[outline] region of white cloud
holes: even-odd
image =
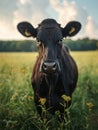
[[[2,1],[4,2],[0,1],[0,13],[1,11],[0,18],[0,39],[12,39],[25,38],[19,34],[16,27],[19,22],[23,21],[27,21],[31,22],[34,26],[36,26],[40,23],[39,22],[45,18],[49,17],[49,15],[47,11],[47,8],[49,4],[49,0],[46,0],[43,2],[39,0],[20,0],[14,1],[16,0],[11,0],[11,4],[9,4],[9,0],[4,0]],[[6,7],[6,11],[5,9]]]
[[[39,23],[40,22],[44,19],[48,17],[49,17],[49,15],[47,11],[46,11],[49,4],[48,5],[49,1],[50,0],[47,0],[43,2],[39,0],[33,1],[35,0],[20,0],[17,5],[17,10],[14,11],[14,22],[15,24],[21,21],[23,21],[23,20],[32,22],[32,24],[37,26]]]
[[[59,0],[53,0],[55,1],[51,0],[50,1],[50,3],[54,9],[55,10],[57,11],[58,15],[58,20],[64,27],[65,23],[66,23],[72,20],[76,17],[77,13],[75,9],[74,8],[73,3],[69,3],[66,1],[64,0],[61,4]]]
[[[0,1],[0,39],[5,39],[3,40],[10,39],[14,39],[16,36],[16,27],[14,25],[13,21],[14,17],[13,13],[17,8],[16,4],[18,0],[16,1],[14,0],[10,0],[11,5],[10,3],[9,5],[9,0],[2,0],[4,1]]]
[[[80,5],[74,1],[70,2],[67,0],[62,0],[62,2],[59,0],[50,0],[50,3],[52,7],[58,14],[58,18],[59,24],[60,22],[62,26],[65,26],[68,22],[73,20],[78,21],[82,24],[82,28],[80,33],[79,31],[79,33],[76,37],[75,35],[75,38],[82,37],[80,38],[88,36],[89,37],[93,38],[97,38],[98,32],[98,28],[97,24],[95,28],[95,24],[92,18],[90,18],[88,12],[87,14],[87,10]]]
[[[98,38],[98,26],[93,20],[91,16],[90,15],[87,19],[87,23],[85,28],[86,34],[89,38],[90,35],[90,38]]]
[[[23,4],[30,2],[30,0],[20,0],[20,3]]]

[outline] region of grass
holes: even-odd
[[[79,72],[79,78],[78,82],[77,87],[73,95],[73,101],[70,109],[65,110],[67,114],[68,118],[67,120],[65,116],[66,123],[57,121],[57,116],[59,116],[59,112],[56,112],[56,115],[54,116],[49,115],[51,120],[47,121],[45,119],[42,121],[36,111],[33,98],[33,92],[30,79],[31,77],[33,65],[35,61],[37,53],[0,53],[0,130],[97,130],[98,128],[98,51],[92,51],[90,52],[71,52],[72,55],[76,61],[78,66]],[[43,107],[43,112],[46,113],[46,111]]]

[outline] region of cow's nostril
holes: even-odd
[[[54,65],[52,67],[53,70],[55,71],[57,67],[56,63],[54,63]]]
[[[47,68],[47,65],[43,64],[43,68],[46,72]]]

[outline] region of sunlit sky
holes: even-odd
[[[0,0],[0,40],[13,40],[26,39],[18,32],[16,27],[19,22],[24,21],[29,21],[35,28],[43,19],[48,18],[53,18],[59,22],[63,28],[69,21],[74,20],[78,21],[82,24],[82,28],[80,32],[77,36],[74,37],[78,38],[82,38],[85,37],[94,38],[98,39],[98,0]]]

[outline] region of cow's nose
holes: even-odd
[[[44,62],[42,66],[42,69],[44,73],[49,73],[47,74],[55,73],[57,69],[57,63],[55,62]]]

